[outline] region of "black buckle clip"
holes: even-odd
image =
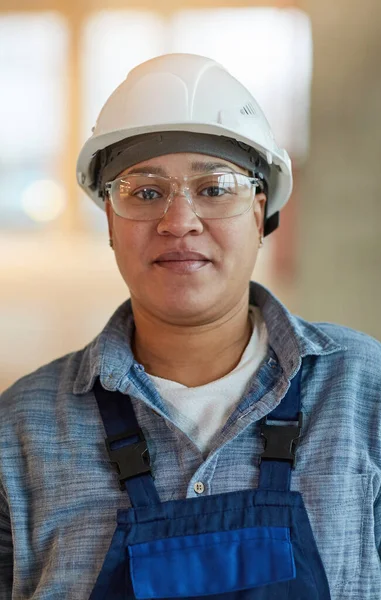
[[[298,412],[298,425],[267,425],[267,415],[260,422],[260,433],[265,439],[265,449],[259,459],[259,466],[263,459],[272,460],[291,461],[293,469],[295,466],[296,459],[295,454],[301,433],[303,418],[303,412]]]
[[[125,489],[123,484],[129,478],[146,473],[151,473],[150,462],[150,458],[146,441],[142,431],[139,427],[137,430],[130,430],[120,434],[106,438],[105,443],[111,463],[116,463],[119,476],[119,486],[122,491]],[[113,450],[110,445],[115,442],[132,436],[139,436],[139,441]]]

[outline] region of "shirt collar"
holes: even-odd
[[[302,358],[309,355],[328,355],[338,351],[346,350],[346,347],[339,344],[331,337],[324,332],[319,326],[291,313],[272,292],[262,285],[255,282],[250,282],[250,289],[249,302],[260,307],[269,334],[269,344],[276,356],[287,378],[291,380],[300,368]]]
[[[299,369],[303,357],[310,355],[325,355],[345,349],[316,325],[290,313],[287,309],[273,293],[261,284],[250,281],[249,303],[257,306],[261,309],[268,332],[269,338],[269,344],[276,356],[286,376],[291,379]],[[135,361],[131,347],[131,342],[134,325],[131,302],[128,298],[114,313],[100,334],[83,350],[73,389],[74,394],[86,394],[92,389],[95,379],[99,376],[103,386],[112,391],[118,389],[119,382],[127,376]]]

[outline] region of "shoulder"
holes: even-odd
[[[296,316],[299,332],[303,332],[303,338],[309,340],[309,350],[316,348],[316,352],[309,352],[308,362],[315,365],[314,372],[324,379],[328,378],[332,381],[339,379],[344,380],[354,388],[366,389],[368,394],[380,398],[381,382],[381,342],[370,335],[352,328],[331,322],[310,322]]]
[[[312,324],[320,329],[339,344],[344,346],[349,356],[356,356],[357,358],[370,359],[380,361],[381,359],[381,342],[370,335],[355,329],[345,326],[328,322],[314,322]]]
[[[4,421],[7,415],[13,414],[23,408],[29,407],[34,409],[40,407],[54,399],[61,393],[72,393],[74,382],[82,361],[85,349],[62,356],[40,367],[34,371],[20,378],[3,392],[0,396],[0,421]]]
[[[315,344],[321,348],[328,347],[332,344],[341,346],[346,350],[350,352],[354,351],[367,354],[373,351],[379,358],[381,355],[381,341],[370,335],[358,330],[337,323],[322,321],[309,321],[296,314],[289,314],[298,338],[308,340],[309,343]]]

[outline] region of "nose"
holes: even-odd
[[[157,229],[158,233],[162,235],[173,235],[176,237],[182,237],[191,232],[194,234],[200,234],[203,230],[203,225],[201,220],[195,213],[193,207],[185,194],[176,193],[169,198],[169,204],[165,213],[159,223]]]

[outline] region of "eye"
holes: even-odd
[[[162,195],[157,191],[152,188],[147,187],[143,189],[133,193],[134,196],[139,198],[143,200],[152,200],[156,199]],[[143,194],[143,196],[139,196],[139,194]],[[158,194],[155,197],[154,194]]]
[[[224,188],[223,188],[219,186],[209,186],[205,188],[201,191],[200,195],[206,195],[210,197],[215,197],[221,195],[223,195],[219,193],[219,191],[223,193],[225,191]],[[210,193],[205,194],[201,193],[205,191],[210,191]]]
[[[217,198],[231,194],[234,194],[236,186],[236,179],[231,173],[214,173],[199,178],[195,178],[194,183],[196,189],[198,190],[197,195],[209,198]]]

